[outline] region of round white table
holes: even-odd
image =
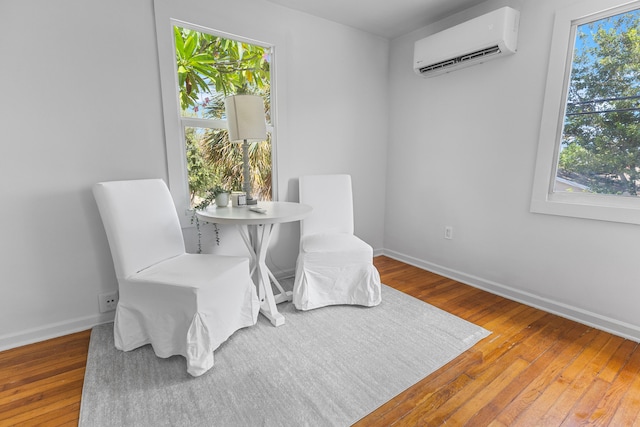
[[[219,224],[232,224],[237,226],[241,236],[250,253],[251,261],[251,274],[257,286],[261,306],[260,312],[268,318],[274,326],[279,326],[285,323],[284,316],[277,311],[277,304],[286,301],[291,301],[292,293],[284,290],[266,264],[266,257],[273,228],[277,224],[301,220],[312,212],[312,206],[291,202],[270,202],[264,201],[258,203],[257,207],[264,209],[264,213],[253,212],[249,206],[239,207],[211,207],[205,210],[195,212],[200,221]],[[278,288],[279,294],[275,296],[271,283]]]

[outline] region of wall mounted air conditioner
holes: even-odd
[[[422,39],[415,42],[414,53],[414,71],[422,76],[429,77],[441,74],[503,56],[516,53],[519,19],[520,12],[510,7],[503,7],[496,10]]]

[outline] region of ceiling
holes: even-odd
[[[333,21],[390,39],[400,36],[478,4],[487,0],[267,0],[273,3]]]

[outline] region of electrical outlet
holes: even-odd
[[[113,292],[111,293],[99,294],[99,309],[101,313],[107,312],[115,310],[119,299],[118,292]]]
[[[445,226],[444,234],[444,238],[450,240],[454,239],[453,238],[453,227],[451,226]]]

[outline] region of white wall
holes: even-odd
[[[240,34],[254,30],[284,41],[285,96],[280,105],[280,138],[277,155],[279,199],[295,201],[299,174],[345,172],[353,174],[357,233],[378,251],[461,280],[631,337],[640,338],[639,273],[636,244],[640,233],[637,226],[532,214],[529,207],[554,9],[574,0],[492,1],[390,42],[382,39],[258,0],[192,0],[171,2],[209,16],[220,29]],[[152,0],[137,1],[59,0],[0,1],[0,129],[0,174],[2,203],[0,209],[0,349],[88,328],[111,317],[98,314],[97,294],[117,289],[110,254],[90,188],[94,181],[167,176]],[[512,2],[522,11],[518,54],[427,80],[413,74],[411,67],[414,41],[446,26]],[[294,262],[297,230],[282,229],[272,259],[281,271],[290,271]],[[454,240],[443,240],[444,225],[454,226]]]
[[[387,180],[388,198],[385,225],[385,252],[394,257],[457,279],[635,339],[640,339],[640,313],[638,309],[640,268],[637,246],[640,230],[638,226],[529,213],[529,209],[554,12],[575,0],[539,0],[518,2],[488,1],[475,8],[392,41],[390,59],[390,131]],[[414,42],[446,26],[508,4],[521,10],[518,54],[432,78],[414,76],[411,68]],[[443,239],[445,225],[454,226],[454,240]]]
[[[88,328],[113,316],[98,314],[97,294],[117,289],[108,245],[90,189],[96,181],[167,176],[157,52],[152,0],[57,0],[0,1],[0,74],[0,174],[2,203],[0,210],[0,349]],[[188,2],[173,0],[174,4],[197,11],[224,30],[243,35],[251,28],[285,41],[285,55],[277,59],[286,77],[279,109],[281,124],[277,155],[279,199],[295,201],[298,175],[309,173],[351,172],[354,185],[357,232],[378,251],[382,250],[387,124],[388,41],[259,0],[200,0]],[[291,271],[296,260],[297,228],[284,229],[275,244],[274,260],[282,271]]]

